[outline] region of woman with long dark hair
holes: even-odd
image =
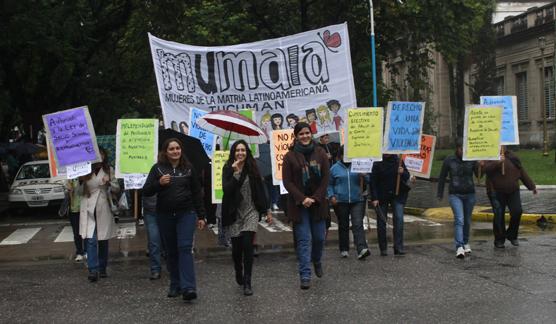
[[[265,188],[255,160],[247,143],[243,139],[234,143],[231,148],[229,158],[223,169],[223,187],[222,222],[229,232],[232,240],[232,253],[234,264],[236,282],[243,287],[244,295],[248,296],[253,294],[251,286],[251,281],[254,252],[254,247],[253,243],[258,224],[263,214],[266,214],[266,221],[270,223],[272,219],[268,199],[265,193]]]
[[[157,163],[152,167],[145,184],[143,194],[147,196],[157,195],[156,210],[158,224],[162,240],[167,253],[167,267],[170,274],[170,285],[168,297],[177,297],[181,292],[184,300],[189,301],[197,298],[194,264],[192,249],[195,227],[201,229],[205,226],[202,188],[200,183],[199,176],[183,153],[183,144],[176,137],[165,140],[160,150]]]
[[[327,188],[329,180],[329,165],[328,158],[324,150],[313,141],[310,125],[301,121],[294,128],[295,140],[289,151],[284,157],[282,168],[283,183],[289,194],[287,203],[288,217],[294,222],[294,232],[297,248],[299,266],[300,284],[301,289],[310,289],[311,273],[311,261],[313,264],[316,277],[322,277],[323,273],[321,260],[324,246],[326,225],[326,219],[328,215]]]
[[[88,276],[89,282],[96,282],[100,278],[107,278],[108,240],[116,235],[116,227],[110,206],[109,199],[111,199],[109,189],[112,192],[118,192],[120,188],[113,169],[109,166],[107,158],[107,153],[103,148],[99,148],[102,162],[92,164],[92,172],[85,176],[79,178],[79,182],[82,183],[82,193],[80,205],[80,218],[79,230],[81,237],[86,241],[87,263],[89,272]]]

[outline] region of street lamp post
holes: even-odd
[[[373,107],[378,107],[377,98],[377,93],[376,70],[376,66],[375,43],[374,20],[373,0],[369,0],[370,18],[370,23],[371,33],[370,37],[371,49],[372,70],[373,96]]]
[[[543,120],[543,156],[548,156],[548,141],[547,124],[546,107],[545,84],[545,62],[544,53],[546,42],[544,35],[538,38],[539,47],[541,52],[541,62],[542,66],[541,71],[541,94],[542,92],[541,99],[541,109]]]

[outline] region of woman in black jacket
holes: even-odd
[[[244,295],[248,296],[253,294],[251,286],[251,280],[254,251],[253,240],[262,214],[266,214],[266,220],[269,224],[272,219],[263,181],[248,145],[243,139],[234,143],[231,148],[229,158],[223,169],[223,183],[222,222],[229,232],[232,240],[232,255],[234,263],[236,281],[239,285],[243,285]]]
[[[182,292],[184,300],[189,301],[197,298],[193,256],[192,249],[195,227],[201,229],[205,226],[202,188],[200,184],[199,177],[191,164],[182,153],[183,145],[177,138],[171,138],[164,142],[159,153],[158,162],[151,169],[143,189],[143,194],[147,196],[157,195],[156,209],[157,219],[162,240],[167,253],[167,265],[171,282],[168,297],[176,297]]]
[[[471,248],[469,244],[469,236],[471,224],[471,215],[476,201],[475,194],[475,188],[473,180],[473,172],[477,173],[478,170],[476,161],[463,161],[463,144],[462,140],[457,140],[456,146],[455,155],[447,157],[444,161],[438,180],[437,198],[443,199],[445,181],[448,174],[450,178],[449,187],[449,201],[454,217],[454,236],[456,252],[456,257],[462,259],[467,254],[471,253]]]

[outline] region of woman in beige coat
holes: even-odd
[[[83,183],[83,193],[80,208],[80,233],[83,239],[87,239],[87,260],[89,273],[88,278],[90,282],[97,282],[99,277],[104,278],[107,276],[106,270],[108,255],[108,240],[116,235],[117,229],[110,206],[109,199],[109,188],[111,192],[119,192],[120,188],[114,174],[113,170],[109,165],[107,161],[107,155],[105,149],[100,149],[102,162],[93,164],[91,174],[81,177],[79,181]]]

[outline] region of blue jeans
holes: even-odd
[[[95,227],[92,237],[85,240],[87,249],[87,263],[89,272],[104,272],[106,271],[108,255],[108,240],[97,240],[97,232]]]
[[[348,203],[339,203],[335,206],[335,210],[338,221],[339,233],[339,247],[340,251],[349,251],[349,227],[350,215],[351,217],[351,227],[354,240],[354,244],[358,253],[363,249],[368,248],[365,236],[363,221],[365,210],[365,205],[366,201],[360,201],[362,202]]]
[[[150,268],[151,272],[161,272],[161,241],[159,229],[158,227],[156,214],[153,212],[147,212],[143,215],[147,231],[148,245],[150,264]]]
[[[453,212],[454,218],[454,237],[456,249],[463,246],[469,242],[469,236],[472,212],[476,201],[475,193],[468,194],[449,194],[449,202]]]
[[[387,217],[388,207],[392,205],[393,213],[393,221],[394,251],[404,251],[403,238],[403,218],[404,204],[399,197],[397,197],[387,200],[379,200],[379,208],[381,209],[384,216]],[[386,252],[387,248],[386,221],[380,217],[377,217],[377,232],[379,247],[380,251]]]
[[[301,207],[300,216],[300,222],[295,224],[294,228],[297,247],[297,253],[299,265],[299,272],[301,280],[307,280],[311,279],[311,261],[314,263],[320,263],[323,252],[326,231],[325,220],[323,220],[316,222],[311,221],[311,217],[307,209]]]
[[[196,285],[192,247],[197,219],[197,214],[193,211],[169,213],[158,213],[157,218],[161,236],[167,255],[167,267],[170,274],[170,288],[185,291],[196,290]]]

